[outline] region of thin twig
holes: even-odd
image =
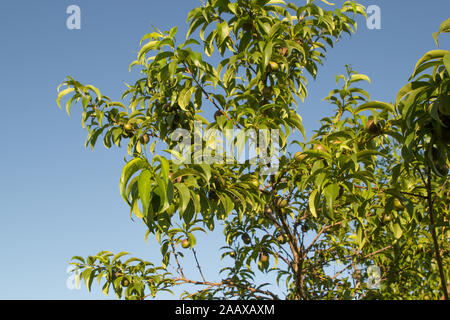
[[[197,266],[198,269],[203,281],[205,282],[206,281],[201,268],[198,260],[196,252],[194,248],[190,249],[192,250]]]

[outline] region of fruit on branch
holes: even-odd
[[[396,210],[400,210],[399,211],[404,209],[404,207],[402,203],[398,198],[394,198],[394,207]]]
[[[128,131],[132,131],[133,129],[133,125],[129,122],[127,122],[124,126],[124,128],[123,126],[124,130]]]
[[[146,133],[145,134],[141,136],[140,141],[143,144],[147,144],[150,140],[150,136]]]
[[[279,67],[278,63],[274,61],[270,61],[269,64],[271,70],[274,71],[278,71],[279,69]]]
[[[242,234],[241,238],[244,243],[248,245],[249,244],[251,243],[251,239],[249,235],[247,233],[243,233],[245,234]]]
[[[326,148],[321,144],[315,144],[313,148],[315,150],[319,151],[326,152]]]
[[[372,135],[379,135],[382,133],[382,129],[380,124],[373,121],[374,120],[369,120],[366,124],[366,126],[365,127],[367,132]]]
[[[124,277],[121,281],[121,285],[124,287],[127,287],[129,284],[129,280],[125,278]]]
[[[269,260],[269,256],[265,251],[261,251],[259,257],[259,261],[262,263],[267,263]]]
[[[392,215],[389,213],[385,213],[383,216],[383,223],[387,223],[391,221],[392,221]]]
[[[288,203],[287,199],[286,199],[282,197],[278,197],[275,204],[276,204],[277,207],[281,209],[286,207],[288,204]]]
[[[190,248],[189,247],[190,245],[190,241],[188,239],[184,239],[181,244],[184,249]]]
[[[301,162],[305,159],[307,155],[299,151],[300,152],[296,152],[294,156],[295,161],[300,162]]]
[[[224,113],[222,111],[218,110],[214,113],[214,118],[217,123],[217,121],[218,117],[224,115]]]

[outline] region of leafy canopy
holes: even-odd
[[[91,85],[84,85],[69,76],[59,89],[57,104],[67,95],[66,109],[69,114],[72,104],[82,102],[82,126],[88,130],[86,146],[94,147],[100,136],[106,148],[127,143],[129,158],[120,177],[120,194],[130,207],[130,216],[142,220],[148,229],[146,236],[154,236],[160,246],[162,261],[156,264],[136,258],[123,259],[127,252],[115,254],[105,251],[86,258],[75,256],[73,262],[89,290],[95,278],[106,295],[111,288],[119,298],[142,299],[178,286],[195,285],[182,294],[182,298],[305,299],[437,298],[446,293],[449,265],[448,183],[450,115],[449,108],[449,50],[432,50],[419,59],[409,83],[400,90],[394,103],[372,101],[368,92],[356,86],[371,79],[347,66],[346,73],[336,77],[336,87],[325,99],[335,108],[329,117],[322,119],[312,138],[307,141],[297,103],[307,97],[307,77],[315,78],[329,48],[344,35],[356,31],[356,15],[365,15],[364,7],[353,1],[346,1],[340,6],[322,0],[328,10],[309,0],[301,6],[279,0],[208,0],[203,6],[193,9],[188,15],[189,28],[184,42],[176,42],[177,26],[168,31],[155,30],[143,37],[137,59],[129,66],[139,68],[141,77],[123,93],[121,101],[113,101]],[[268,154],[277,146],[280,150],[276,171],[269,175],[263,173],[275,163],[247,159],[242,162],[202,161],[198,150],[208,150],[214,161],[225,152],[217,149],[218,135],[199,135],[199,131],[279,130],[278,140],[259,142],[256,150]],[[196,235],[223,231],[224,243],[220,255],[227,265],[222,269],[223,279],[206,280],[196,248]],[[199,274],[192,276],[183,270],[185,252],[191,252]],[[183,128],[196,143],[180,151],[177,133]],[[248,134],[241,140],[238,133],[230,142],[239,154],[252,139]],[[275,292],[260,281],[262,274],[280,288]],[[155,154],[156,142],[163,144],[164,154]],[[295,129],[304,137],[303,141],[293,140]],[[438,32],[449,32],[447,20]]]

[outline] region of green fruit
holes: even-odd
[[[214,118],[216,122],[218,118],[218,117],[224,115],[222,111],[218,110],[214,113]]]
[[[391,221],[392,221],[392,215],[390,214],[385,214],[383,217],[383,223],[387,223]]]
[[[366,130],[369,134],[373,135],[377,135],[381,134],[382,130],[381,126],[379,123],[375,123],[373,120],[369,120],[366,124]]]
[[[243,233],[241,237],[243,242],[248,245],[249,244],[251,243],[251,239],[249,235],[246,232],[244,235]]]
[[[262,251],[261,253],[260,251],[259,260],[262,263],[267,263],[269,261],[269,257],[267,253]]]
[[[284,208],[288,205],[288,201],[284,198],[283,197],[279,197],[276,202],[276,206],[279,208]]]
[[[321,144],[318,144],[314,145],[313,149],[319,151],[326,152],[326,148],[322,145]]]
[[[132,124],[128,122],[129,123],[127,123],[124,125],[124,129],[127,131],[131,131],[133,128]]]
[[[146,133],[147,134],[142,135],[140,139],[140,142],[143,144],[147,144],[150,140],[150,136]]]
[[[187,249],[190,245],[190,243],[188,239],[184,239],[182,242],[182,244],[181,244],[184,249]]]
[[[403,210],[404,208],[403,204],[401,202],[398,198],[395,198],[394,201],[394,208],[397,210]]]
[[[303,153],[299,151],[300,152],[296,152],[294,156],[295,161],[300,162],[301,162],[306,158],[306,154]]]
[[[275,71],[279,70],[279,66],[278,63],[274,62],[275,61],[271,61],[269,62],[270,68],[271,70]]]
[[[123,278],[121,282],[121,284],[123,287],[127,287],[129,284],[129,280],[125,278]]]

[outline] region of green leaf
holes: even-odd
[[[110,283],[108,280],[103,286],[102,290],[103,294],[107,296],[109,292]]]
[[[263,60],[264,70],[268,65],[272,55],[272,51],[273,45],[272,41],[269,41],[266,45],[265,49],[264,50],[264,55]]]
[[[448,73],[450,74],[450,52],[449,52],[444,56],[443,61]]]
[[[228,36],[230,32],[230,29],[227,22],[225,20],[217,25],[217,33],[218,41],[217,39],[218,45],[219,47],[222,43]]]
[[[404,97],[412,91],[421,87],[428,86],[429,86],[429,83],[424,81],[416,81],[408,83],[400,89],[397,95],[395,104],[398,105],[398,104],[401,100]]]
[[[188,188],[182,183],[175,183],[174,185],[177,190],[178,190],[180,195],[181,201],[179,209],[180,216],[182,216],[186,209],[189,203],[190,199],[190,193]]]
[[[63,96],[69,94],[69,93],[74,91],[76,89],[72,88],[68,88],[66,89],[65,89],[60,92],[59,93],[57,97],[57,100],[56,100],[59,107],[61,108],[61,106],[60,101]]]
[[[195,87],[191,87],[189,88],[185,87],[180,93],[178,97],[178,104],[182,110],[187,111],[186,107],[188,106],[192,96],[193,92],[195,89]]]
[[[393,105],[388,103],[377,101],[371,101],[358,106],[355,110],[355,114],[357,114],[363,111],[369,110],[378,109],[385,111],[388,111],[394,114],[395,113],[395,109]]]
[[[161,164],[161,174],[165,181],[167,181],[169,178],[170,169],[170,165],[168,161],[165,157],[159,155],[155,155],[154,160],[152,161],[158,160]]]
[[[152,175],[150,170],[145,170],[139,175],[138,182],[138,186],[139,196],[141,200],[143,207],[143,211],[144,215],[146,215],[150,204],[150,196],[152,188]]]
[[[120,191],[121,197],[125,200],[130,206],[131,204],[126,196],[126,186],[128,182],[132,175],[143,168],[147,167],[148,165],[147,161],[141,158],[134,158],[134,159],[127,163],[123,169],[119,184]]]
[[[334,202],[339,193],[339,185],[336,183],[326,186],[324,190],[327,206],[329,211],[333,211],[334,210],[333,208]]]
[[[400,224],[396,223],[394,223],[392,227],[393,232],[396,239],[398,239],[402,236],[403,232],[401,227]]]
[[[102,96],[98,88],[95,87],[91,85],[86,85],[85,88],[94,91],[99,101],[102,99]]]
[[[198,167],[199,168],[204,172],[206,178],[206,182],[209,183],[211,176],[211,165],[209,164],[197,164],[199,165],[194,165],[194,168]]]
[[[432,34],[435,41],[438,47],[439,47],[438,36],[442,33],[449,33],[450,31],[450,18],[449,18],[446,20],[441,24],[438,32]]]
[[[361,74],[353,74],[350,79],[349,83],[352,83],[360,81],[368,81],[366,82],[371,83],[370,79],[367,75]]]
[[[116,254],[112,260],[112,264],[113,263],[121,257],[125,255],[127,255],[130,253],[128,252],[120,252]]]
[[[86,263],[83,257],[79,256],[73,256],[71,260],[78,260],[84,264]]]
[[[318,191],[319,190],[315,190],[311,192],[309,199],[309,207],[312,214],[316,219],[317,217],[316,206],[315,201],[316,203],[316,198]]]
[[[428,52],[416,63],[414,70],[414,71],[410,79],[414,78],[418,73],[418,70],[421,65],[431,60],[443,58],[444,55],[450,51],[444,50],[433,50]]]
[[[158,185],[158,187],[154,190],[155,194],[159,195],[160,199],[161,199],[160,204],[159,211],[163,211],[167,209],[169,207],[168,196],[167,182],[166,180],[162,180],[158,175],[155,175],[155,179]]]
[[[145,54],[151,50],[152,50],[158,47],[160,43],[160,41],[150,41],[143,46],[142,46],[138,54],[138,60],[140,60]]]

